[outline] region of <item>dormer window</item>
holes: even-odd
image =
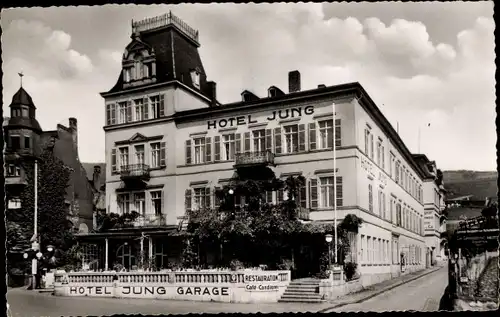
[[[129,67],[124,69],[124,81],[127,83],[131,81],[132,80],[131,76],[132,72],[132,69]]]
[[[246,102],[250,101],[251,97],[250,94],[245,92],[245,93],[242,94],[242,101]]]
[[[192,70],[191,72],[191,76],[192,82],[195,87],[199,89],[200,87],[200,72],[197,70]]]
[[[275,97],[277,96],[277,92],[276,89],[272,88],[270,88],[268,92],[269,97]]]
[[[25,117],[29,117],[29,111],[28,107],[24,106],[21,108],[22,114],[22,116]]]

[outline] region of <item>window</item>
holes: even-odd
[[[365,132],[364,136],[365,136],[364,142],[365,140],[365,153],[368,157],[369,156],[370,150],[369,144],[370,138],[370,130],[367,126],[367,128],[365,128]]]
[[[382,144],[381,149],[381,163],[380,165],[383,170],[385,170],[385,148]]]
[[[368,187],[368,208],[369,212],[373,213],[373,188],[372,184],[369,184]]]
[[[25,117],[29,117],[29,109],[27,107],[23,107],[21,108],[22,114],[22,116]]]
[[[129,151],[128,147],[121,147],[123,148],[119,148],[119,163],[120,169],[124,169],[125,168],[129,165],[129,161],[128,157]]]
[[[396,205],[396,224],[397,226],[401,226],[401,220],[402,216],[401,205],[402,204],[398,203]]]
[[[124,80],[126,83],[130,82],[132,78],[131,79],[132,75],[132,71],[130,67],[124,69]]]
[[[323,120],[325,121],[320,121],[318,122],[319,130],[319,149],[322,149],[333,148],[333,120]]]
[[[194,139],[194,163],[196,164],[200,164],[205,162],[205,139],[203,136],[202,138],[198,138]]]
[[[399,184],[400,184],[400,161],[397,161],[395,164],[395,182]]]
[[[126,194],[119,194],[117,198],[118,202],[118,207],[120,214],[130,213],[130,198],[128,193]]]
[[[117,123],[126,123],[127,121],[127,102],[121,102],[119,103],[118,104],[119,112],[118,116],[119,122]]]
[[[134,99],[135,107],[135,120],[137,121],[141,121],[147,119],[147,109],[145,105],[144,104],[144,100],[142,99],[136,99],[135,101]]]
[[[146,63],[144,63],[144,77],[148,78],[152,76],[152,63],[150,62]]]
[[[193,191],[194,195],[193,196],[193,207],[192,205],[193,210],[200,210],[206,208],[210,208],[210,189],[208,188],[194,188]]]
[[[11,149],[14,150],[19,150],[21,146],[20,137],[21,136],[10,136],[11,145]]]
[[[399,251],[399,244],[397,239],[394,239],[393,241],[392,258],[392,263],[394,264],[398,264],[399,262],[399,255],[398,257]]]
[[[154,118],[158,118],[164,115],[160,112],[162,112],[160,108],[160,96],[152,96],[151,98],[150,96],[151,112],[151,117]]]
[[[320,177],[320,192],[319,190],[320,197],[319,202],[320,200],[320,207],[333,207],[334,192],[333,189],[333,176],[329,177]]]
[[[234,160],[236,143],[235,142],[235,134],[227,134],[222,136],[222,156],[223,160]]]
[[[393,168],[394,170],[395,157],[393,153],[390,153],[390,164],[389,171],[390,177],[394,177]]]
[[[151,197],[152,209],[154,212],[156,216],[158,216],[162,215],[162,192],[160,191],[152,191],[151,193],[150,191]]]
[[[28,136],[24,136],[24,148],[26,149],[30,149],[31,147],[30,141],[30,137]]]
[[[200,73],[198,71],[194,70],[192,70],[191,73],[191,77],[193,85],[197,88],[201,87],[200,86]]]
[[[160,158],[161,160],[160,153],[160,142],[156,142],[158,143],[151,143],[151,168],[156,168],[161,166],[160,163]]]
[[[136,145],[135,148],[135,163],[139,165],[145,164],[145,152],[144,145]]]
[[[361,261],[362,263],[366,261],[367,258],[365,252],[366,254],[366,240],[365,235],[361,235]]]
[[[134,207],[136,212],[143,216],[145,215],[145,193],[143,192],[141,193],[136,193],[132,196],[134,196]]]
[[[154,242],[154,248],[153,253],[155,261],[155,265],[157,269],[163,269],[167,268],[168,264],[168,256],[167,249],[164,245],[160,239],[159,239]]]
[[[266,150],[266,142],[265,144],[266,138],[265,133],[265,129],[261,129],[263,130],[259,130],[253,131],[253,151],[256,152],[262,152]]]
[[[14,164],[8,164],[6,171],[7,173],[7,177],[19,177],[21,172],[21,168],[18,166]]]
[[[298,152],[299,135],[298,130],[298,125],[291,125],[289,126],[285,126],[284,129],[285,145],[284,152],[287,153],[294,153]]]
[[[376,163],[379,165],[381,165],[381,145],[382,147],[381,142],[382,141],[378,140],[376,145],[377,147]]]
[[[21,199],[18,197],[13,197],[9,199],[8,200],[8,209],[20,209],[21,207]]]

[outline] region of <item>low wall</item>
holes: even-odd
[[[163,299],[241,303],[277,302],[281,297],[289,284],[291,275],[290,271],[237,271],[233,272],[225,271],[207,271],[179,272],[107,272],[103,273],[83,272],[70,273],[60,272],[55,273],[54,290],[54,296],[80,296],[126,298]]]

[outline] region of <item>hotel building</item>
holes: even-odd
[[[102,95],[105,100],[106,186],[107,213],[121,214],[135,210],[141,215],[134,228],[85,235],[82,240],[104,243],[105,253],[102,268],[111,268],[113,260],[129,268],[137,263],[135,248],[140,248],[155,260],[157,267],[165,266],[167,261],[177,261],[180,243],[168,235],[185,224],[186,210],[208,206],[218,208],[213,189],[229,183],[235,174],[260,166],[270,167],[280,179],[292,175],[302,175],[308,180],[300,199],[300,206],[308,211],[308,222],[334,222],[333,200],[336,199],[339,224],[346,214],[354,214],[364,220],[352,246],[352,259],[358,263],[364,285],[425,268],[426,243],[424,223],[425,183],[430,176],[424,172],[396,132],[360,84],[352,83],[327,87],[322,85],[310,90],[302,90],[300,73],[294,70],[288,74],[289,84],[287,93],[274,85],[269,88],[264,98],[246,90],[241,93],[241,100],[227,104],[218,103],[216,96],[216,83],[208,81],[198,50],[198,32],[170,13],[162,16],[132,23],[132,38],[123,55],[123,69],[114,87]],[[274,202],[284,199],[284,194],[268,192],[265,199]],[[332,168],[335,143],[337,172]],[[337,176],[337,189],[333,188],[333,176]]]

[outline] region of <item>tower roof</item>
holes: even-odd
[[[207,84],[205,71],[198,50],[199,45],[198,38],[198,32],[189,26],[179,18],[169,12],[169,13],[140,21],[132,21],[132,40],[126,49],[134,47],[138,48],[151,49],[154,54],[156,66],[156,84],[176,80],[210,98],[211,93],[210,88]],[[122,91],[128,89],[124,85],[123,75],[121,73],[113,88],[104,94]],[[192,70],[199,72],[199,88],[194,84],[191,75]]]
[[[22,86],[14,95],[10,106],[11,107],[17,105],[25,105],[31,107],[36,108],[31,97]]]

